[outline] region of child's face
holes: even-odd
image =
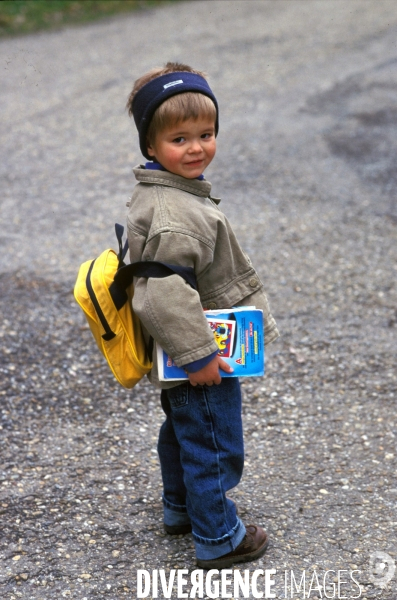
[[[190,120],[184,121],[157,134],[154,143],[148,146],[148,152],[150,156],[155,158],[164,168],[173,173],[189,179],[197,178],[211,162],[216,152],[215,125],[213,121],[206,118],[200,118],[196,121]]]

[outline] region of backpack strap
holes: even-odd
[[[184,267],[177,265],[173,265],[157,261],[140,261],[120,267],[116,273],[114,279],[115,284],[123,291],[133,283],[133,277],[156,278],[164,278],[174,274],[181,276],[193,289],[197,290],[197,284],[194,269],[190,267]]]
[[[185,267],[178,265],[173,265],[156,261],[138,261],[125,266],[124,259],[128,250],[128,238],[123,247],[122,238],[125,229],[122,225],[115,223],[115,229],[119,247],[118,258],[118,268],[113,281],[109,288],[110,293],[117,310],[120,310],[128,300],[127,289],[133,282],[133,277],[146,277],[163,278],[171,275],[176,274],[183,278],[194,290],[197,290],[197,283],[195,273],[193,267]],[[148,350],[148,355],[151,361],[152,359],[154,340],[150,335]]]
[[[116,234],[119,245],[119,255],[118,253],[119,266],[109,290],[115,305],[118,311],[124,305],[128,298],[126,290],[133,282],[133,277],[158,278],[163,278],[171,275],[176,274],[183,278],[194,290],[197,290],[197,283],[195,273],[193,267],[185,267],[178,265],[173,265],[157,261],[139,261],[126,265],[123,263],[128,247],[128,239],[123,248],[122,239],[124,228],[121,224],[116,224]]]
[[[128,250],[128,238],[126,241],[124,247],[123,246],[122,242],[122,238],[124,231],[124,227],[120,224],[116,223],[115,226],[116,237],[117,237],[119,248],[118,258],[119,262],[118,268],[125,265],[124,264],[124,259]]]

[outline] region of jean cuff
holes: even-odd
[[[164,522],[166,525],[173,526],[185,525],[190,523],[190,519],[187,512],[185,505],[175,505],[167,501],[163,496]]]
[[[197,558],[203,560],[208,560],[217,558],[235,550],[237,546],[241,543],[245,536],[246,532],[245,526],[239,518],[237,518],[237,522],[234,528],[222,537],[217,539],[204,538],[193,533],[193,536]]]

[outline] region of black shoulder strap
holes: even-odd
[[[119,266],[109,290],[115,305],[118,311],[124,305],[128,298],[126,290],[133,282],[133,277],[146,277],[163,278],[171,275],[176,274],[183,278],[193,289],[197,290],[197,282],[193,267],[185,267],[178,265],[173,265],[156,261],[139,261],[126,265],[123,263],[128,247],[128,239],[123,248],[122,239],[124,228],[121,224],[116,224],[116,234],[119,244],[119,255],[118,253]]]
[[[190,267],[184,267],[177,265],[172,265],[156,261],[141,261],[120,267],[115,275],[114,280],[119,287],[125,290],[132,282],[134,276],[147,278],[151,277],[158,278],[163,278],[175,274],[181,276],[193,289],[197,289],[196,277],[195,276],[194,269]]]
[[[118,258],[119,262],[119,269],[124,263],[124,259],[128,250],[128,238],[126,241],[124,247],[123,246],[122,242],[122,238],[124,231],[124,227],[120,224],[116,223],[115,226],[116,237],[117,237],[119,248]]]

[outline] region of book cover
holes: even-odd
[[[264,365],[265,361],[264,352],[263,311],[254,307],[237,307],[233,309],[204,311],[219,349],[219,355],[235,370],[230,374],[222,371],[222,377],[264,376]],[[176,366],[172,359],[163,350],[157,343],[157,354],[159,379],[163,381],[171,381],[186,380],[188,377],[183,368]]]

